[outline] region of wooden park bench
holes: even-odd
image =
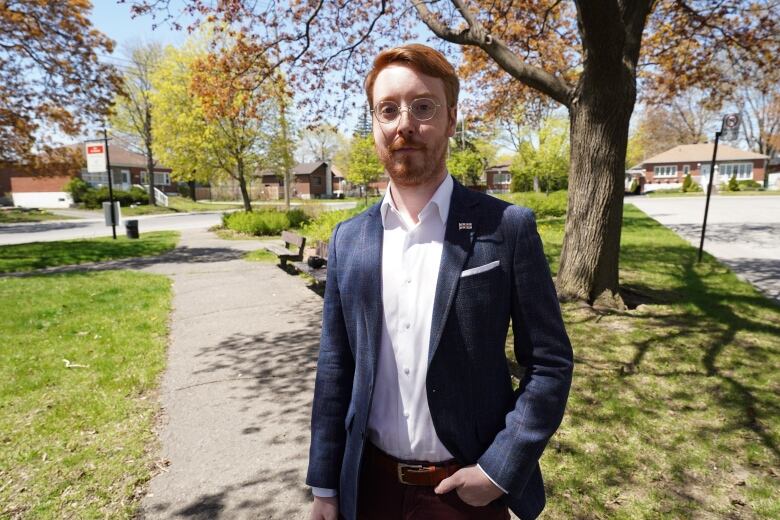
[[[292,264],[297,270],[310,276],[315,280],[316,285],[324,286],[327,276],[327,264],[317,268],[313,267],[307,262],[302,260],[293,262]],[[327,243],[319,243],[316,249],[316,256],[322,258],[327,262]]]
[[[295,261],[299,262],[303,260],[303,254],[306,240],[306,238],[291,232],[283,231],[281,237],[285,244],[284,248],[275,244],[266,244],[266,249],[279,257],[281,267],[286,267],[287,261]],[[289,249],[292,246],[297,249],[297,251]]]

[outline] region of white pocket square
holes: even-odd
[[[482,273],[488,271],[497,267],[500,265],[500,261],[496,260],[487,264],[473,268],[462,271],[460,278],[462,278]]]

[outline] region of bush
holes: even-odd
[[[337,224],[358,214],[364,210],[364,206],[351,209],[323,212],[304,226],[302,232],[309,243],[326,242],[330,239],[333,231]]]
[[[98,209],[102,207],[102,203],[110,201],[108,187],[102,187],[97,189],[90,189],[84,196],[83,201],[86,207],[92,209]],[[135,202],[133,196],[130,192],[119,190],[113,190],[114,200],[120,203],[120,206],[126,207]]]
[[[568,186],[568,175],[544,175],[538,177],[538,184],[540,192],[550,192],[562,190],[567,190]],[[534,175],[523,172],[512,173],[510,188],[510,192],[532,192],[534,189]]]
[[[726,186],[727,191],[735,192],[740,191],[740,188],[737,179],[736,181],[736,177],[734,174],[729,180]]]
[[[763,185],[755,180],[742,180],[737,182],[740,190],[751,191],[757,191],[763,189]]]
[[[637,179],[635,177],[632,181],[630,185],[627,193],[632,194],[639,194],[640,189],[640,185]]]
[[[309,221],[309,217],[301,210],[296,209],[287,212],[272,210],[253,212],[240,211],[236,212],[223,214],[222,221],[224,227],[246,234],[257,236],[278,235],[284,230],[296,228]]]
[[[683,193],[690,192],[699,192],[703,190],[700,185],[694,181],[689,173],[685,176],[681,190]]]
[[[83,202],[86,195],[92,189],[86,181],[78,177],[74,177],[64,186],[64,190],[70,194],[75,203]]]
[[[131,197],[134,204],[144,205],[149,203],[149,195],[147,191],[141,188],[133,186],[129,193]]]
[[[525,193],[516,193],[500,197],[503,199],[519,206],[523,206],[532,210],[537,218],[541,218],[560,217],[565,216],[567,208],[567,191],[556,191],[549,194],[529,192]]]

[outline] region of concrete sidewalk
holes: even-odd
[[[307,288],[303,280],[289,275],[270,263],[248,262],[239,258],[243,251],[260,247],[258,242],[220,240],[207,231],[184,231],[178,252],[168,261],[142,267],[143,271],[170,275],[173,281],[173,308],[167,368],[163,378],[160,396],[163,410],[159,434],[161,442],[160,471],[151,481],[142,503],[142,518],[233,519],[294,519],[307,517],[311,497],[304,482],[308,456],[310,412],[321,319],[322,298]]]

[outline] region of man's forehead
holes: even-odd
[[[413,66],[405,63],[393,63],[384,68],[378,73],[373,88],[374,97],[405,96],[413,96],[444,97],[444,82],[439,78],[433,77],[423,73]]]

